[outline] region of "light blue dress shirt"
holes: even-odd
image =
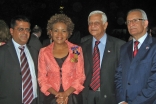
[[[100,54],[100,68],[101,66],[102,61],[104,54],[104,52],[106,44],[107,35],[106,32],[100,40],[99,39],[100,42],[98,46]],[[95,41],[97,41],[93,36],[92,47],[92,55],[94,51]]]

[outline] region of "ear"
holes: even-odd
[[[13,30],[14,29],[10,28],[10,33],[13,37]]]
[[[106,30],[108,25],[108,22],[105,22],[104,25],[104,30]]]
[[[147,28],[148,26],[148,20],[145,20],[144,23],[144,28]]]
[[[52,38],[52,30],[49,30],[49,33]]]

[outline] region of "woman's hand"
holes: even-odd
[[[67,92],[58,92],[56,96],[55,97],[57,98],[56,101],[58,104],[67,104],[68,96],[69,96]]]
[[[58,92],[55,97],[57,98],[56,101],[58,104],[67,104],[68,99],[69,98],[67,97],[75,91],[75,88],[71,87],[66,90],[67,91],[62,92]]]

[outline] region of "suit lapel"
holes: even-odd
[[[112,57],[109,55],[113,50],[112,51],[113,46],[112,48],[113,44],[109,39],[109,36],[107,34],[108,37],[106,38],[108,38],[106,42],[106,46],[105,47],[103,56],[101,66],[101,68],[106,67],[108,65],[107,62],[110,63],[106,60],[110,60],[108,59]],[[102,71],[102,70],[101,69],[101,71]]]
[[[90,71],[92,68],[93,70],[93,62],[92,49],[92,37],[89,41],[88,39],[88,42],[86,46],[86,52],[84,52],[87,57],[86,59],[89,59],[87,60],[89,63],[90,68],[91,66],[91,69],[87,70],[87,74],[88,72],[92,72],[94,70]]]
[[[38,63],[38,57],[37,59],[38,56],[37,49],[35,53],[35,51],[31,46],[27,45],[27,47],[29,51],[33,61],[34,63],[36,76],[38,73],[37,74],[37,69],[38,65],[37,67]]]
[[[136,61],[140,59],[144,56],[145,56],[145,55],[150,48],[150,44],[152,43],[152,37],[149,35],[147,35],[146,39],[145,39],[140,48],[136,56],[135,55],[134,61]]]
[[[15,63],[20,67],[20,65],[16,51],[14,46],[12,42],[12,40],[9,40],[7,44],[9,46],[8,49],[10,53],[13,58]]]
[[[103,74],[108,72],[110,70],[107,70],[109,67],[111,60],[114,60],[114,54],[118,54],[113,52],[115,52],[115,47],[114,49],[115,44],[114,46],[115,43],[112,41],[110,36],[108,35],[107,34],[106,45],[104,51],[103,58],[102,56],[101,69],[101,73]],[[105,76],[103,75],[102,75],[100,76]]]
[[[127,47],[127,53],[129,57],[130,63],[132,61],[133,55],[133,40],[131,40]]]

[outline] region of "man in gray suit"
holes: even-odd
[[[30,34],[30,23],[28,19],[24,16],[15,16],[11,21],[11,25],[10,32],[12,36],[12,39],[7,42],[8,43],[0,47],[0,104],[39,104],[39,90],[36,78],[37,72],[38,52],[37,50],[33,48],[26,44],[29,38]],[[27,86],[29,84],[27,83],[22,81],[23,79],[23,74],[21,64],[22,62],[20,58],[21,57],[20,55],[21,51],[19,48],[19,46],[25,46],[24,51],[27,61],[25,61],[29,67],[25,68],[26,70],[28,69],[29,70],[29,74],[31,79],[29,80],[31,83],[31,88],[32,90],[30,91],[31,99],[30,98],[28,102],[27,100],[28,99],[23,97],[27,95],[25,95],[23,94],[24,90],[24,86],[23,88],[24,82]],[[28,78],[28,76],[25,77]]]
[[[93,11],[89,14],[88,19],[88,27],[89,31],[92,36],[92,37],[87,40],[84,42],[83,42],[81,46],[82,46],[84,57],[85,72],[86,78],[84,85],[85,87],[83,91],[82,90],[83,100],[83,104],[116,104],[115,96],[115,92],[114,79],[115,70],[117,66],[119,58],[119,53],[121,45],[123,45],[125,42],[121,40],[110,36],[105,33],[108,24],[107,20],[107,16],[101,11],[96,10],[98,11]],[[97,89],[93,89],[91,85],[93,78],[92,78],[94,70],[94,66],[93,63],[95,60],[93,57],[95,42],[98,41],[99,41],[98,47],[99,51],[99,72],[98,76],[95,77],[98,79],[95,79],[100,81],[94,85],[100,85],[95,87],[97,87]],[[97,82],[99,81],[94,81]]]
[[[42,45],[39,39],[40,35],[41,37],[42,30],[39,26],[35,25],[35,26],[32,30],[32,34],[31,34],[29,39],[27,43],[28,44],[33,47],[39,51],[42,47]]]

